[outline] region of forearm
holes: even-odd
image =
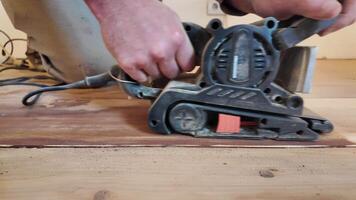
[[[97,18],[100,22],[106,19],[110,19],[112,15],[114,15],[123,11],[124,10],[132,10],[139,9],[136,7],[144,7],[145,2],[141,0],[84,0],[93,13]]]
[[[120,12],[120,10],[129,8],[130,7],[134,8],[138,6],[144,6],[145,1],[143,0],[94,0],[84,0],[90,9],[98,19],[100,21],[106,18],[110,15],[110,13],[116,12]],[[163,0],[159,0],[157,1],[161,1]]]

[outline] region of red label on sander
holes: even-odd
[[[216,132],[220,134],[238,134],[241,130],[241,117],[237,116],[228,115],[224,114],[219,114],[218,124]]]

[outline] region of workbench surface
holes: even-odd
[[[35,88],[13,86],[0,89],[0,199],[101,199],[272,199],[356,199],[356,61],[348,60],[323,60],[318,62],[312,95],[304,95],[306,106],[315,112],[329,119],[335,124],[336,128],[332,134],[323,136],[316,142],[292,142],[195,139],[188,136],[176,135],[165,136],[150,132],[146,124],[146,115],[149,103],[144,101],[130,100],[115,86],[97,90],[77,90],[58,92],[43,95],[38,105],[27,109],[20,104],[22,96]],[[23,73],[7,71],[0,75],[0,79],[17,76]]]

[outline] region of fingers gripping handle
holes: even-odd
[[[130,96],[140,99],[154,99],[158,97],[162,90],[158,88],[156,88],[148,87],[137,82],[132,79],[121,69],[117,66],[113,66],[110,71],[109,73],[112,79],[118,82],[123,90]]]
[[[139,83],[132,79],[122,70],[118,66],[114,66],[111,71],[111,73],[120,84],[123,90],[129,95],[135,98],[142,99],[156,99],[162,90],[158,88],[154,88],[145,86]],[[202,53],[206,43],[210,39],[211,35],[203,28],[196,24],[190,23],[183,23],[186,32],[194,48],[196,56],[196,65],[200,65]]]

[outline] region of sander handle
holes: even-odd
[[[316,34],[317,34],[331,26],[337,21],[338,17],[333,18],[328,20],[317,20],[303,17],[299,16],[295,16],[288,20],[282,21],[279,24],[279,28],[274,32],[273,40],[274,44],[278,50],[285,50],[295,46],[306,39]]]

